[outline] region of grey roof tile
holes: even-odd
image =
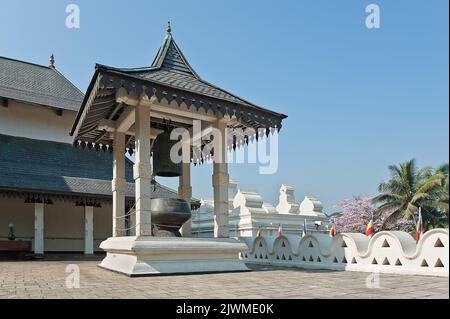
[[[78,148],[76,148],[69,144],[47,141],[43,141],[4,135],[0,135],[0,189],[33,191],[63,193],[72,193],[90,195],[111,196],[112,162],[112,153]],[[150,197],[178,198],[178,193],[158,183],[152,193]],[[132,173],[132,161],[126,160],[127,197],[134,197],[135,192]]]
[[[184,90],[226,101],[249,106],[257,106],[200,78],[190,65],[175,42],[171,34],[168,34],[158,52],[151,66],[146,68],[138,68],[134,69],[116,68],[99,64],[99,67],[115,71],[146,80],[152,81],[178,89]]]
[[[259,129],[275,129],[279,131],[282,126],[282,122],[287,116],[283,114],[258,106],[201,79],[189,64],[169,33],[166,37],[151,66],[142,68],[118,68],[97,64],[95,72],[71,130],[70,135],[77,141],[99,144],[111,145],[112,140],[100,130],[96,124],[102,119],[109,118],[116,107],[115,92],[122,87],[129,93],[134,90],[139,94],[143,93],[160,103],[165,99],[168,102],[180,106],[184,104],[190,110],[193,106],[197,111],[202,108],[218,117],[235,116],[237,123],[229,125],[235,127]],[[133,147],[134,142],[132,138],[126,146]],[[112,119],[114,122],[118,117]]]
[[[0,97],[11,99],[73,111],[78,111],[84,96],[82,92],[78,89],[58,71],[54,68],[30,63],[2,57],[0,57]]]

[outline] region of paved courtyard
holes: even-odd
[[[90,259],[73,257],[55,258],[50,260],[18,262],[0,262],[0,298],[180,298],[184,299],[197,298],[241,298],[245,299],[262,298],[404,298],[449,298],[449,278],[380,274],[379,288],[367,288],[366,283],[369,274],[352,272],[312,271],[284,268],[272,268],[251,266],[252,272],[238,273],[167,276],[132,278],[98,268],[99,256]],[[80,288],[66,289],[66,280],[70,273],[66,273],[66,267],[70,264],[78,265],[80,272]]]

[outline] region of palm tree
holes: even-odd
[[[437,227],[444,227],[448,228],[449,222],[449,164],[444,164],[436,169],[436,174],[442,177],[440,185],[437,191],[435,202],[436,203],[432,203],[432,204],[436,211],[440,213],[441,218],[438,221]]]
[[[402,218],[411,219],[417,224],[415,213],[417,213],[419,206],[422,208],[423,221],[429,225],[436,225],[440,215],[431,203],[436,198],[443,178],[443,172],[435,172],[429,167],[418,169],[414,159],[398,165],[389,166],[391,177],[389,181],[380,183],[378,189],[381,194],[373,198],[373,203],[381,205],[376,210],[375,214],[379,216],[383,214],[389,214],[384,222],[392,222]]]
[[[436,173],[441,173],[443,177],[442,178],[441,185],[438,191],[438,197],[437,208],[445,214],[448,220],[449,210],[449,163],[442,165],[436,169]]]

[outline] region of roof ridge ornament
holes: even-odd
[[[50,63],[49,67],[50,67],[54,68],[55,66],[54,67],[55,61],[54,54],[52,53],[50,57]]]
[[[167,32],[167,34],[171,34],[172,30],[171,23],[172,22],[168,21],[166,30]]]

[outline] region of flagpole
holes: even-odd
[[[419,206],[419,213],[417,222],[416,227],[416,242],[418,242],[421,237],[422,237],[424,228],[423,226],[423,222],[422,215],[421,206]]]
[[[422,217],[422,208],[423,207],[419,206],[419,217],[417,223],[417,227],[420,227],[420,220]]]

